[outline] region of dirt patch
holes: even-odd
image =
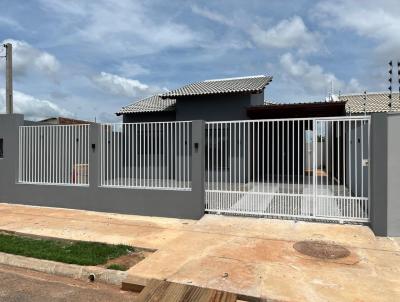
[[[134,251],[129,253],[129,254],[121,256],[120,257],[109,260],[106,264],[102,265],[99,266],[107,268],[110,266],[115,265],[125,269],[122,270],[127,270],[135,265],[153,253],[149,251],[136,250]]]
[[[296,251],[302,254],[313,257],[321,259],[338,259],[350,256],[350,251],[344,247],[339,245],[329,243],[322,241],[301,241],[294,244],[293,246]]]

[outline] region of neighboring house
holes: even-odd
[[[51,117],[49,118],[37,121],[25,120],[24,123],[25,126],[45,125],[70,125],[85,124],[89,124],[93,123],[88,121],[82,120],[74,119],[63,117]]]
[[[123,108],[115,114],[123,116],[123,122],[175,121],[196,120],[202,119],[207,121],[224,120],[234,120],[247,119],[247,108],[253,106],[259,106],[264,104],[264,88],[272,81],[272,77],[263,75],[244,77],[209,80],[189,84],[177,89],[159,95],[155,95],[138,101]]]
[[[64,125],[83,124],[88,124],[93,123],[88,121],[82,120],[74,119],[63,117],[52,117],[42,120],[38,121],[37,123],[43,124],[56,125]]]
[[[346,103],[346,114],[351,115],[367,114],[379,112],[391,112],[389,111],[400,112],[400,104],[399,93],[392,93],[392,105],[390,109],[389,102],[390,98],[388,92],[375,92],[371,93],[361,94],[359,93],[342,95],[337,97],[337,101],[342,101]]]

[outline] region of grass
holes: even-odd
[[[126,271],[127,269],[127,267],[123,265],[119,264],[111,264],[107,266],[107,269],[117,270],[122,271]]]
[[[0,234],[0,252],[18,255],[61,262],[70,264],[87,265],[94,265],[105,264],[108,260],[113,259],[132,252],[135,248],[124,245],[113,245],[100,243],[86,242],[80,242],[45,239],[40,239],[8,234]]]

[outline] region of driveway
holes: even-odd
[[[134,301],[135,294],[128,292],[124,292],[115,287],[110,286],[98,283],[92,283],[55,276],[37,272],[0,265],[0,301],[9,302],[53,302],[64,301],[85,302],[89,301],[120,302]]]
[[[367,226],[314,223],[266,219],[205,215],[200,221],[100,213],[84,211],[57,209],[0,204],[0,229],[39,235],[79,240],[90,240],[111,243],[123,243],[158,250],[128,271],[133,280],[159,279],[217,289],[244,295],[286,301],[400,301],[400,253],[399,242],[391,238],[376,238]],[[337,259],[321,259],[299,253],[294,247],[296,243],[305,240],[320,241],[338,245],[348,251],[350,255]]]

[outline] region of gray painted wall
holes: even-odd
[[[90,145],[95,144],[95,150],[91,148],[89,160],[90,170],[90,185],[86,187],[54,185],[17,184],[18,158],[18,127],[24,123],[23,115],[13,114],[15,115],[0,115],[0,137],[4,139],[4,158],[0,160],[0,202],[44,206],[91,210],[109,212],[156,216],[198,219],[204,215],[204,172],[198,173],[204,170],[204,122],[194,120],[192,130],[192,146],[193,150],[192,159],[192,182],[192,191],[187,191],[119,188],[109,188],[99,187],[100,179],[100,128],[98,124],[90,125]],[[197,144],[197,148],[193,147]]]
[[[209,95],[178,98],[176,105],[176,111],[164,112],[158,112],[131,114],[123,114],[123,123],[147,122],[168,121],[179,121],[202,120],[208,121],[231,120],[243,120],[248,119],[246,109],[251,106],[263,105],[264,101],[264,93],[254,94],[245,93],[243,94]]]
[[[228,95],[220,95],[198,96],[179,98],[176,105],[176,119],[181,121],[192,120],[218,121],[231,120],[243,120],[248,119],[246,110],[251,104],[251,100],[252,98],[250,94],[230,94]]]
[[[371,225],[373,230],[376,235],[385,236],[400,236],[400,141],[399,137],[400,121],[400,114],[390,113],[379,113],[372,114],[371,133],[371,153],[370,170],[371,174],[370,191],[372,209],[371,214]]]

